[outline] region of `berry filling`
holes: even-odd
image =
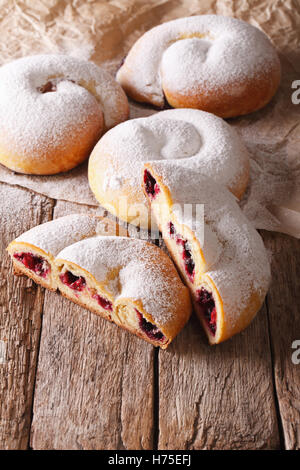
[[[215,336],[216,330],[216,326],[217,316],[215,304],[212,294],[203,288],[201,288],[197,293],[198,296],[197,301],[198,305],[200,306],[204,316],[211,333]]]
[[[155,179],[150,173],[148,170],[145,170],[144,175],[144,181],[146,193],[153,199],[155,198],[156,194],[160,193],[160,189]]]
[[[112,305],[112,303],[108,300],[101,296],[97,294],[93,294],[92,297],[93,299],[97,300],[98,303],[103,309],[111,311],[113,310]]]
[[[21,252],[23,253],[15,253],[13,256],[19,261],[27,268],[34,272],[41,277],[45,278],[49,272],[50,271],[50,267],[47,261],[43,258],[35,255],[31,253]]]
[[[138,316],[140,329],[152,340],[161,341],[165,339],[165,337],[161,331],[155,325],[150,322],[147,321],[139,311],[135,309]]]
[[[173,223],[169,222],[168,226],[169,230],[169,234],[171,238],[175,237],[176,241],[176,244],[181,246],[182,248],[182,257],[184,264],[185,270],[191,281],[192,282],[194,281],[195,271],[195,265],[189,245],[189,242],[185,239],[184,239],[178,234],[177,234]]]
[[[66,285],[70,288],[77,291],[81,291],[85,288],[86,284],[86,283],[85,279],[81,276],[76,276],[69,271],[67,271],[59,276],[62,283]]]

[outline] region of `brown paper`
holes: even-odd
[[[300,238],[300,104],[292,104],[293,83],[300,78],[300,5],[293,1],[265,0],[259,2],[248,0],[219,1],[207,0],[116,0],[112,2],[102,1],[38,0],[16,1],[2,0],[0,12],[0,64],[19,57],[36,53],[66,53],[94,61],[113,73],[136,39],[153,26],[178,17],[209,13],[227,15],[242,19],[260,28],[270,36],[280,55],[283,73],[280,89],[269,105],[259,112],[227,121],[240,133],[251,154],[251,182],[240,206],[257,228],[279,231]],[[49,177],[28,176],[16,174],[0,165],[0,181],[19,185],[56,199],[61,199],[93,205],[98,205],[89,189],[85,163],[79,167],[67,173]],[[154,110],[131,102],[131,118],[153,114]]]

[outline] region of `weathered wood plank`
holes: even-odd
[[[35,449],[148,449],[152,447],[153,435],[153,363],[154,349],[148,344],[67,300],[55,293],[46,292],[44,314],[34,402],[31,445]],[[58,202],[54,213],[54,217],[78,210],[85,211],[86,207],[68,203]]]
[[[197,319],[193,316],[186,327],[167,351],[159,354],[159,449],[279,449],[280,444],[272,378],[272,366],[268,330],[267,314],[265,305],[254,321],[246,331],[224,343],[213,347],[209,346]]]
[[[298,340],[297,349],[300,350],[300,291],[299,287],[300,273],[300,246],[299,241],[289,236],[269,233],[265,233],[264,238],[266,245],[272,253],[272,282],[268,296],[267,306],[268,310],[276,390],[277,394],[285,445],[286,449],[300,449],[300,364],[293,363],[292,356],[296,349],[292,349],[293,342]],[[297,356],[299,361],[300,352]]]
[[[1,351],[4,356],[1,361],[0,368],[0,449],[26,449],[29,441],[32,400],[41,325],[41,316],[43,307],[44,291],[27,278],[14,277],[11,263],[5,249],[10,241],[33,226],[51,219],[52,214],[53,202],[49,199],[20,188],[0,183],[0,215],[1,225],[0,248],[1,252],[0,277],[0,329]]]

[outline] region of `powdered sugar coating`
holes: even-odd
[[[64,248],[80,240],[100,234],[105,234],[106,229],[101,222],[100,218],[82,214],[70,214],[34,227],[17,238],[14,242],[23,242],[28,243],[37,247],[54,257]]]
[[[106,133],[100,140],[92,152],[89,163],[89,180],[91,188],[103,206],[107,205],[123,195],[131,198],[130,202],[143,204],[147,207],[146,199],[141,188],[141,173],[145,162],[155,162],[160,165],[162,171],[171,175],[179,172],[184,180],[186,169],[193,170],[192,179],[197,183],[199,173],[206,175],[219,184],[225,185],[236,194],[240,196],[241,188],[245,188],[248,180],[249,162],[248,153],[243,143],[234,129],[223,120],[213,115],[202,111],[191,109],[174,109],[161,112],[150,117],[134,119],[123,123]]]
[[[211,278],[216,286],[222,298],[226,319],[233,328],[238,318],[240,313],[249,303],[251,295],[255,292],[259,298],[263,299],[267,291],[270,279],[270,268],[268,256],[261,237],[250,222],[242,212],[232,194],[224,188],[216,186],[214,182],[206,177],[199,175],[197,184],[193,181],[188,172],[185,176],[185,180],[190,182],[184,186],[184,191],[182,191],[182,178],[181,173],[177,171],[176,175],[168,173],[160,174],[163,184],[169,188],[173,204],[179,205],[190,204],[204,204],[204,224],[210,228],[204,231],[205,237],[202,244],[203,253],[206,257],[206,244],[210,248],[216,244],[216,259],[205,274]],[[176,216],[180,223],[184,223],[192,230],[195,225],[203,223],[203,220],[196,221],[191,218],[180,217],[180,211],[176,211]],[[151,164],[152,168],[155,172],[155,164]]]
[[[89,121],[102,122],[104,117],[105,128],[110,128],[127,118],[127,114],[120,109],[120,103],[126,104],[126,98],[123,91],[110,75],[91,62],[87,62],[70,56],[60,55],[36,55],[22,58],[0,67],[0,128],[1,146],[18,155],[28,154],[32,158],[44,158],[45,151],[50,147],[59,148],[64,148],[64,141],[69,133],[85,126]],[[53,92],[44,93],[40,90],[49,82],[53,83],[57,89]]]
[[[158,326],[162,326],[174,319],[174,315],[180,302],[181,290],[185,288],[182,284],[175,268],[168,256],[154,245],[141,240],[118,237],[103,237],[99,236],[80,241],[65,248],[57,255],[57,259],[73,262],[93,275],[98,282],[105,283],[116,303],[124,299],[140,300],[147,313],[151,315]],[[113,281],[109,279],[111,273],[115,268],[117,272],[116,277]]]
[[[265,34],[253,26],[238,19],[215,15],[203,15],[191,17],[182,18],[162,24],[145,33],[133,46],[117,75],[118,81],[129,89],[133,89],[145,101],[149,101],[159,106],[164,104],[164,88],[182,93],[197,89],[200,83],[202,90],[216,90],[226,86],[233,95],[239,92],[235,82],[259,76],[268,75],[270,71],[279,66],[279,62],[277,54],[271,43]]]

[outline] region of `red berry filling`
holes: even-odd
[[[113,310],[112,303],[108,300],[101,296],[97,294],[93,294],[92,297],[93,299],[97,300],[97,301],[102,308],[106,310],[112,311]]]
[[[198,296],[197,301],[198,305],[200,306],[208,326],[212,334],[215,335],[216,331],[217,312],[216,311],[215,302],[213,298],[212,293],[210,293],[202,287],[197,293]]]
[[[169,221],[169,234],[171,238],[175,237],[177,245],[180,245],[182,248],[182,258],[184,262],[184,264],[185,270],[189,277],[191,281],[192,282],[193,282],[195,274],[195,265],[190,248],[189,249],[189,244],[187,240],[182,238],[179,234],[177,234],[173,223]]]
[[[152,340],[155,341],[161,341],[165,339],[165,337],[161,331],[155,325],[150,322],[149,323],[137,309],[136,311],[138,316],[140,329]]]
[[[27,253],[24,252],[20,253],[15,253],[13,256],[19,261],[27,268],[34,272],[38,275],[44,278],[45,278],[50,270],[50,267],[47,261],[43,258],[35,255],[31,253]]]
[[[156,194],[160,193],[160,189],[155,179],[150,173],[148,170],[145,170],[144,173],[144,181],[146,193],[153,199],[155,198]]]
[[[67,271],[59,276],[62,283],[66,285],[70,288],[77,291],[81,291],[85,288],[86,284],[86,283],[85,279],[81,276],[76,276],[69,271]]]

